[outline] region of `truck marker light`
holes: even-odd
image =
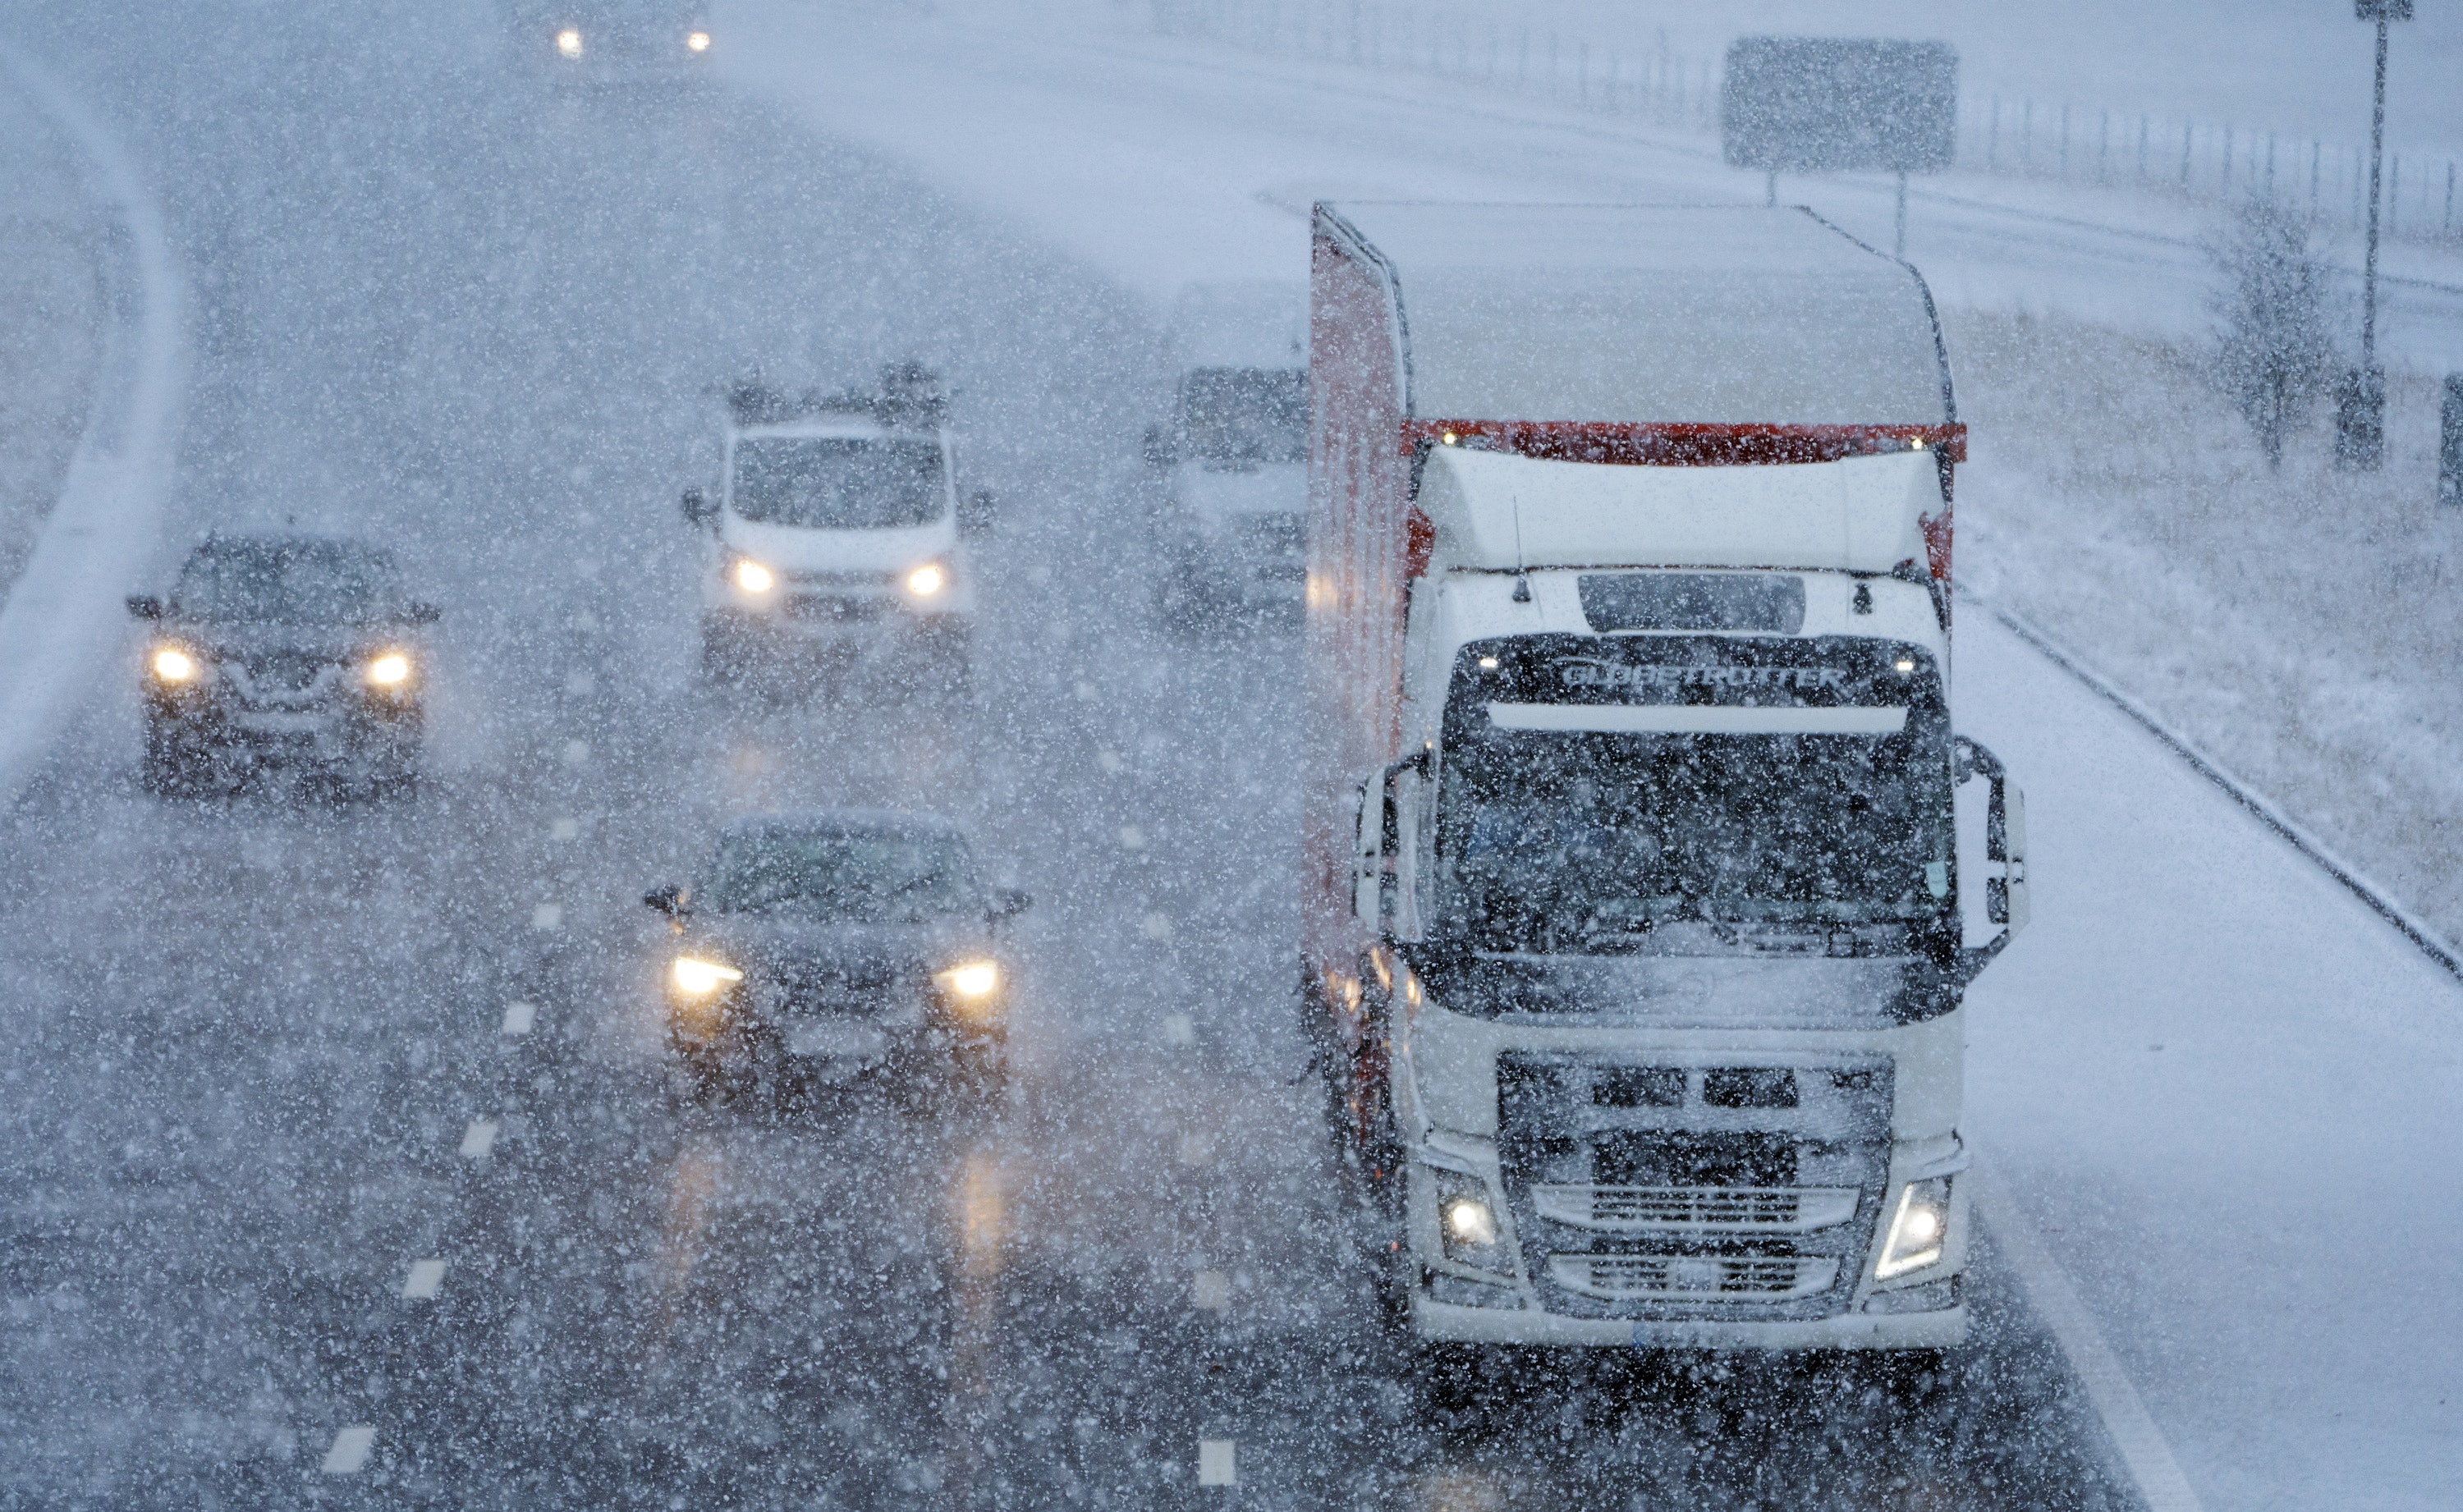
[[[917,596],[929,597],[941,592],[947,586],[947,573],[938,564],[926,564],[913,570],[905,579],[906,588]]]
[[[164,647],[157,651],[151,659],[151,669],[157,678],[165,682],[184,682],[193,678],[197,671],[196,661],[185,653],[176,648]]]
[[[770,592],[775,584],[774,575],[766,566],[749,559],[736,562],[733,574],[737,586],[748,593],[760,594]]]
[[[743,981],[744,974],[741,970],[718,963],[680,955],[674,961],[671,970],[675,985],[687,995],[702,996],[714,991],[723,983]]]
[[[576,29],[567,28],[561,31],[556,35],[556,44],[558,54],[567,58],[577,58],[581,55],[582,48],[581,33]]]
[[[1918,451],[1925,449],[1926,443],[1922,437],[1910,438],[1910,449]]]
[[[698,54],[707,52],[712,43],[708,32],[696,31],[687,34],[686,42],[688,51]]]
[[[1449,430],[1442,433],[1442,443],[1449,446],[1457,444],[1458,439],[1456,433]]]

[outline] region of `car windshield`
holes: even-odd
[[[1219,464],[1299,464],[1306,460],[1308,403],[1305,371],[1297,369],[1239,368],[1198,368],[1186,373],[1181,383],[1181,431],[1185,451],[1195,460]]]
[[[724,838],[694,899],[696,907],[719,914],[792,913],[855,921],[908,921],[962,910],[972,896],[968,853],[963,840],[951,833],[881,827],[763,827]]]
[[[1940,915],[1950,893],[1951,800],[1948,725],[1930,659],[1915,648],[1860,642],[1656,637],[1612,645],[1492,644],[1463,662],[1449,707],[1434,845],[1436,933],[1481,949],[1561,953],[1628,948],[1658,925],[1681,920],[1793,925],[1912,924]]]
[[[210,621],[264,621],[299,624],[361,624],[399,616],[403,609],[398,575],[389,555],[379,550],[348,543],[318,541],[208,542],[185,563],[172,595],[181,617]]]
[[[875,529],[920,526],[936,520],[946,509],[941,449],[934,442],[856,438],[763,438],[741,440],[734,446],[731,508],[746,521],[811,529]]]

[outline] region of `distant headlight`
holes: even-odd
[[[368,663],[364,675],[370,683],[383,687],[394,687],[405,682],[410,674],[410,662],[406,656],[397,653],[388,653],[378,657]]]
[[[687,34],[686,44],[688,50],[695,54],[705,53],[710,48],[711,42],[710,34],[704,31],[696,31]]]
[[[679,956],[672,963],[672,978],[677,988],[689,996],[705,996],[714,991],[724,984],[741,981],[745,975],[741,970],[719,963],[689,957]]]
[[[936,979],[950,994],[965,1000],[982,1000],[992,995],[1000,984],[1000,973],[997,964],[992,961],[977,961],[964,964],[938,974]]]
[[[556,37],[556,44],[558,54],[567,58],[578,58],[582,54],[582,38],[578,29],[569,28],[558,32]]]
[[[165,647],[157,650],[151,659],[151,670],[157,679],[167,683],[177,683],[188,681],[198,674],[197,662],[186,653],[177,648]]]
[[[760,563],[744,558],[735,564],[733,574],[736,585],[745,592],[755,594],[767,593],[774,587],[775,579],[772,571]]]
[[[909,592],[920,597],[930,597],[942,592],[948,584],[948,573],[939,564],[926,564],[912,570],[905,579],[905,586]]]

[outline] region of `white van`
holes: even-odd
[[[685,517],[708,532],[703,592],[704,670],[712,680],[733,680],[761,666],[832,654],[867,660],[885,655],[920,659],[926,670],[952,680],[966,675],[977,588],[969,542],[990,527],[991,495],[961,495],[944,400],[930,373],[905,363],[886,370],[878,394],[793,399],[759,385],[741,385],[730,394],[722,490],[714,501],[696,488],[684,494]]]
[[[1308,391],[1306,362],[1307,288],[1297,284],[1255,282],[1188,286],[1175,303],[1167,335],[1177,378],[1172,419],[1148,432],[1148,464],[1165,472],[1168,502],[1160,523],[1167,565],[1161,604],[1167,621],[1195,629],[1224,618],[1297,612],[1306,567]]]

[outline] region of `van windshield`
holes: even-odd
[[[946,511],[941,448],[930,441],[840,438],[755,438],[739,440],[733,449],[732,511],[747,521],[809,529],[881,529],[930,524]]]
[[[1182,377],[1180,425],[1184,448],[1195,461],[1219,465],[1250,466],[1267,464],[1297,464],[1306,461],[1308,401],[1305,371],[1297,369],[1244,368],[1194,368]]]
[[[1534,636],[1467,649],[1448,705],[1434,847],[1435,933],[1480,949],[1557,954],[1631,949],[1661,925],[1683,922],[1811,929],[1864,925],[1914,926],[1944,916],[1951,885],[1950,732],[1937,672],[1922,648],[1844,637],[1765,640],[1660,636],[1612,640]]]

